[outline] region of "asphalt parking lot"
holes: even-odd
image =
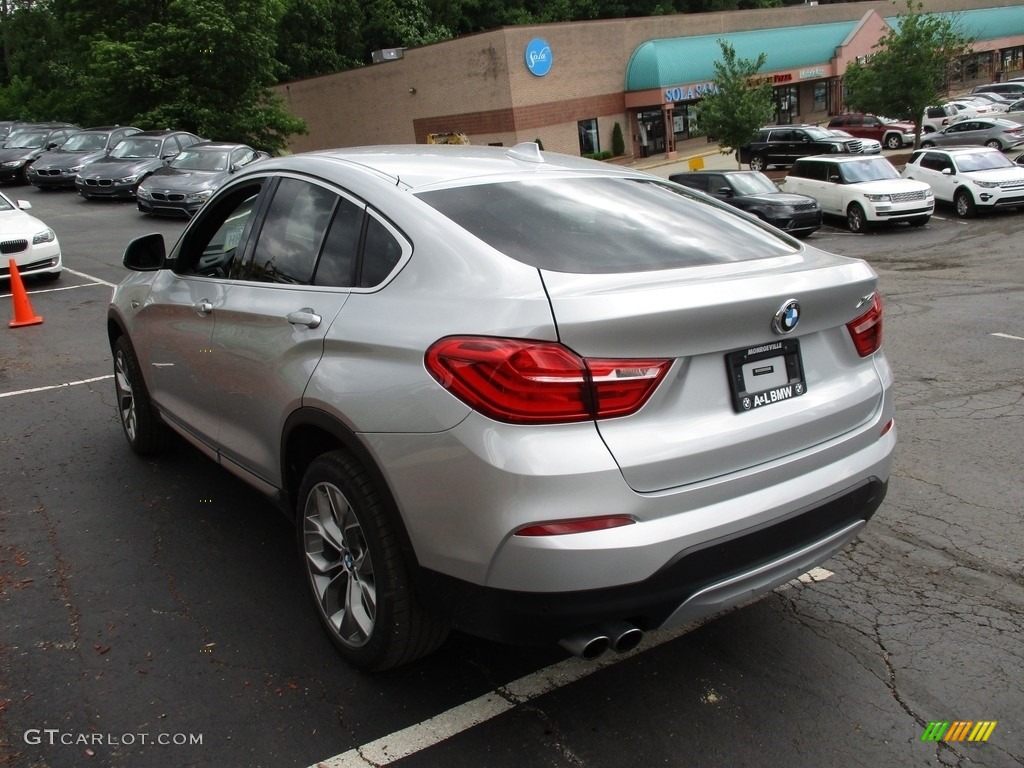
[[[885,350],[896,371],[898,450],[888,498],[855,545],[804,579],[750,605],[683,632],[650,635],[635,652],[590,663],[568,658],[559,648],[511,648],[455,634],[437,654],[388,674],[358,674],[339,660],[309,607],[290,527],[270,503],[183,443],[156,460],[143,460],[129,452],[118,423],[103,319],[112,286],[125,274],[119,258],[129,238],[155,230],[173,241],[184,222],[143,218],[130,203],[85,202],[72,194],[20,187],[6,190],[58,232],[67,270],[57,283],[27,282],[32,307],[45,323],[0,333],[0,767],[63,768],[71,766],[249,768],[400,766],[609,768],[620,766],[1024,766],[1024,474],[1020,470],[1024,430],[1024,210],[962,221],[942,206],[927,227],[852,235],[833,221],[807,241],[821,248],[867,259],[879,271],[885,300]],[[986,741],[922,741],[932,722],[995,723]],[[0,283],[0,306],[10,314],[10,291]]]

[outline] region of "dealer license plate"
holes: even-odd
[[[807,389],[804,377],[798,339],[787,339],[733,352],[726,355],[726,362],[734,408],[738,412],[745,412],[793,398],[805,394]]]

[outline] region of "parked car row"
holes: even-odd
[[[135,199],[140,212],[190,218],[235,171],[257,160],[270,156],[243,144],[207,141],[186,131],[145,131],[129,126],[112,126],[83,129],[66,124],[29,124],[0,121],[0,142],[7,142],[0,150],[0,181],[31,184],[40,189],[76,189],[84,199],[112,198]],[[32,207],[28,201],[11,199],[0,192],[0,251],[4,257],[0,266],[0,280],[10,277],[9,259],[14,259],[19,275],[56,279],[64,270],[59,242],[53,230],[25,212]]]
[[[0,176],[0,181],[31,184],[41,189],[74,188],[85,199],[136,199],[141,213],[190,217],[231,174],[248,164],[270,156],[243,144],[208,141],[192,133],[172,130],[145,131],[129,126],[110,126],[85,129],[67,124],[30,124],[8,121],[0,123]]]
[[[905,222],[916,227],[928,223],[938,200],[951,204],[956,215],[964,218],[999,208],[1024,207],[1024,153],[1014,163],[998,148],[987,146],[964,146],[947,148],[923,148],[915,151],[901,172],[884,157],[840,154],[815,155],[796,159],[787,177],[776,183],[760,172],[737,170],[695,171],[671,175],[668,180],[705,193],[747,212],[796,237],[805,238],[821,227],[823,214],[844,217],[851,232],[863,232],[880,224]]]

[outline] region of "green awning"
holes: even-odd
[[[721,59],[721,49],[716,41],[723,39],[733,46],[739,58],[755,60],[763,51],[768,55],[762,71],[784,70],[830,63],[837,49],[857,26],[859,21],[846,22],[688,37],[653,40],[639,45],[631,57],[626,70],[626,92],[661,88],[672,85],[711,81],[714,77],[713,62]]]

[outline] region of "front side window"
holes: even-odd
[[[234,189],[204,208],[191,225],[177,247],[175,258],[175,272],[195,276],[221,278],[238,276],[241,261],[238,252],[245,242],[252,220],[252,216],[263,184],[261,180]]]

